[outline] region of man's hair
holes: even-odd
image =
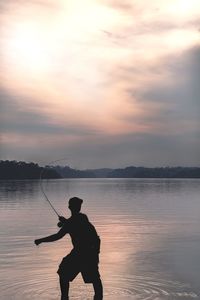
[[[70,205],[75,206],[81,206],[81,205],[83,202],[83,200],[77,197],[73,197],[69,199],[69,205],[72,206]]]

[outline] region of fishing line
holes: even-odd
[[[39,179],[40,188],[45,199],[49,204],[52,209],[57,216],[59,217],[59,215],[57,211],[52,204],[47,195],[45,192],[44,188],[42,184],[42,177],[43,173],[47,170],[46,169],[44,166],[40,173],[40,181]],[[63,158],[61,159],[55,160],[47,163],[48,165],[61,161],[68,159],[69,158]]]

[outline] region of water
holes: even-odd
[[[48,196],[60,214],[69,216],[66,201],[70,196],[78,196],[84,199],[83,211],[95,225],[102,240],[101,259],[100,268],[104,286],[105,300],[153,300],[200,299],[200,180],[193,180],[139,179],[67,179],[62,180],[43,180],[43,185]],[[1,181],[0,196],[0,224],[1,228],[0,239],[0,300],[7,300],[48,300],[55,300],[60,298],[58,279],[56,272],[61,259],[71,248],[70,237],[65,237],[61,240],[54,243],[43,244],[37,247],[33,244],[34,239],[55,233],[58,229],[56,216],[44,199],[40,190],[39,181]],[[70,293],[71,299],[92,300],[92,287],[83,283],[81,276],[78,276],[71,285]]]

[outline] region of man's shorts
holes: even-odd
[[[62,259],[61,263],[57,272],[61,278],[63,278],[67,281],[73,281],[78,274],[81,273],[84,281],[86,283],[91,283],[100,278],[100,276],[98,268],[98,255],[94,255],[90,253],[85,254],[87,253],[81,254],[72,249],[71,253]]]

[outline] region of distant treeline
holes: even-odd
[[[110,172],[108,175],[109,178],[200,178],[200,168],[198,167],[160,167],[156,168],[136,167],[132,166],[122,169],[116,169]]]
[[[58,166],[53,168],[64,178],[200,178],[200,168],[196,167],[162,167],[156,168],[136,167],[132,166],[120,169],[107,169],[109,168],[101,169],[79,170],[75,170],[69,167],[64,167]]]
[[[42,173],[42,178],[49,178],[47,179],[54,178],[61,178],[61,177],[54,169],[50,169],[41,167],[37,164],[33,163],[28,163],[20,161],[19,162],[15,161],[11,161],[5,160],[7,161],[0,161],[0,179],[9,179],[7,180],[14,179],[19,179],[17,180],[24,179],[39,179],[40,177],[41,171]]]
[[[200,167],[159,167],[155,168],[137,167],[132,166],[124,168],[118,169],[112,169],[106,168],[96,169],[80,170],[74,169],[68,166],[49,166],[41,167],[37,164],[33,163],[20,162],[14,161],[0,161],[0,179],[39,179],[42,171],[42,178],[49,178],[47,179],[56,178],[200,178]]]
[[[109,173],[113,170],[112,169],[104,168],[100,169],[96,169],[80,170],[74,169],[68,166],[63,167],[61,166],[46,166],[55,170],[63,178],[107,178]]]

